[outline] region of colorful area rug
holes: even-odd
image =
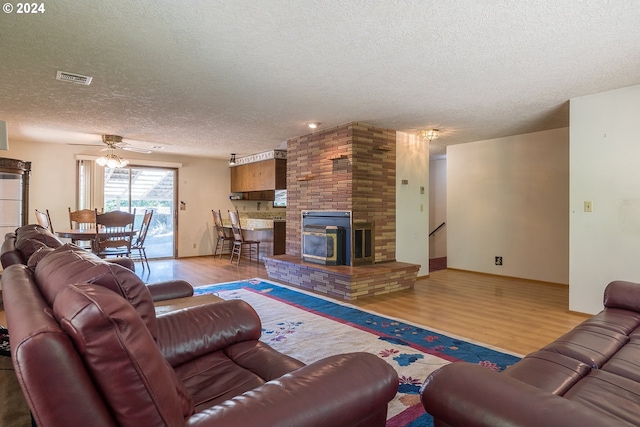
[[[424,411],[419,398],[419,388],[430,373],[439,367],[454,361],[464,361],[479,364],[493,370],[500,371],[519,360],[517,356],[476,344],[413,324],[359,309],[355,306],[261,279],[248,280],[196,287],[195,295],[214,294],[224,299],[242,299],[249,303],[257,312],[261,318],[263,329],[261,340],[278,350],[306,363],[312,362],[331,355],[356,351],[365,351],[373,353],[384,359],[396,369],[400,377],[398,393],[389,406],[387,427],[403,426],[416,427],[433,426],[432,417]]]

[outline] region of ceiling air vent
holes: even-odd
[[[70,82],[78,84],[88,85],[92,82],[92,77],[77,74],[61,71],[57,71],[56,78],[57,80]]]

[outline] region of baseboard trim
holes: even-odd
[[[470,270],[461,269],[448,267],[447,269],[450,270],[477,274],[496,277],[511,279],[528,280],[526,281],[534,282],[545,285],[568,288],[569,284],[554,282],[545,281],[523,277],[503,275],[492,273],[481,272]]]

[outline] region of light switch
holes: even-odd
[[[584,201],[584,212],[592,212],[592,201]]]

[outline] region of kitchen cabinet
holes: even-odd
[[[286,221],[274,221],[274,225],[273,250],[273,255],[280,255],[286,253]]]
[[[231,192],[236,193],[259,192],[269,190],[286,189],[286,159],[270,159],[261,161],[239,165],[230,168],[230,172]]]
[[[247,200],[268,201],[273,201],[275,198],[275,190],[267,190],[263,191],[255,191],[247,192],[243,193],[243,200]]]

